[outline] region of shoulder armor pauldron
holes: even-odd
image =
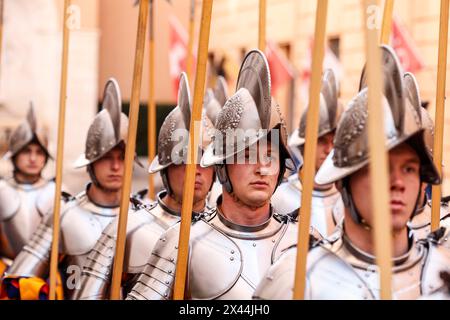
[[[63,201],[67,203],[68,202],[75,200],[75,197],[73,196],[69,193],[65,191],[62,191],[61,193],[61,197]]]
[[[298,214],[299,210],[297,209],[287,214],[280,214],[275,212],[274,211],[273,216],[278,222],[283,223],[294,222],[298,222]]]
[[[0,180],[0,221],[3,221],[9,219],[14,216],[19,209],[21,203],[19,194],[17,190],[10,186],[6,180]]]
[[[426,242],[431,241],[431,242],[436,244],[440,243],[446,234],[447,230],[445,227],[440,227],[440,228],[429,234],[428,235],[426,239],[420,240],[418,241],[424,241]]]
[[[204,220],[205,222],[209,222],[210,220],[214,218],[217,213],[217,208],[215,207],[210,208],[208,207],[201,213],[200,214],[194,213],[192,217],[192,222],[194,223],[199,221],[200,220]]]

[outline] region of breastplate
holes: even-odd
[[[110,208],[102,207],[90,201],[85,192],[77,196],[73,202],[67,204],[67,209],[62,213],[61,222],[61,253],[67,257],[66,261],[70,261],[71,264],[81,267],[84,263],[89,252],[94,246],[101,235],[103,230],[119,213],[119,207]]]
[[[308,278],[310,282],[309,294],[311,299],[348,299],[365,300],[380,299],[380,282],[378,270],[374,257],[358,249],[344,236],[330,246],[324,246],[314,249],[312,253],[314,261],[308,268]],[[392,294],[393,299],[418,299],[422,293],[424,285],[423,280],[423,269],[427,259],[428,250],[424,244],[411,239],[409,251],[402,256],[393,259],[392,278],[393,289]]]
[[[37,183],[29,185],[25,184],[17,184],[13,179],[1,182],[5,184],[0,190],[3,195],[0,195],[0,217],[2,217],[0,224],[0,255],[13,260],[30,239],[33,233],[41,221],[43,216],[48,214],[53,204],[52,201],[54,197],[54,183],[41,179]]]
[[[251,299],[254,290],[272,263],[276,259],[283,249],[296,242],[296,225],[292,222],[287,223],[281,222],[273,216],[261,226],[251,227],[245,227],[234,224],[225,218],[220,212],[207,223],[201,220],[193,226],[192,231],[189,264],[188,281],[191,298],[196,299]]]

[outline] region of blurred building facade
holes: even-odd
[[[87,128],[97,110],[105,81],[112,76],[117,78],[121,86],[123,102],[129,102],[131,94],[132,77],[138,10],[133,6],[134,0],[72,0],[73,4],[80,8],[81,28],[72,32],[71,37],[66,136],[65,170],[68,182],[79,173],[70,169],[70,164],[83,149]],[[63,0],[5,0],[5,21],[4,50],[1,67],[0,84],[0,128],[10,127],[24,116],[30,99],[34,100],[40,115],[52,134],[54,148],[56,141],[61,42],[62,8]],[[314,31],[316,1],[267,0],[267,39],[276,43],[289,60],[297,75],[296,79],[282,86],[276,93],[276,97],[281,106],[290,130],[298,125],[301,113],[307,102],[307,85],[305,81],[305,70],[310,62],[310,49]],[[221,68],[226,60],[230,93],[234,91],[236,73],[245,52],[257,46],[258,32],[258,0],[214,0],[210,44],[211,68]],[[329,47],[339,60],[341,70],[340,89],[342,102],[346,103],[357,93],[360,74],[365,60],[365,48],[363,24],[363,9],[360,0],[329,0],[327,35]],[[423,101],[428,102],[430,112],[434,118],[437,68],[440,0],[396,0],[394,12],[398,20],[407,28],[425,67],[416,73]],[[158,104],[175,104],[169,69],[169,16],[175,16],[187,30],[189,21],[190,0],[171,1],[172,6],[165,0],[155,0],[156,84],[156,100]],[[148,78],[149,66],[146,58],[140,99],[146,104],[148,97]],[[444,139],[444,175],[450,178],[450,139]],[[196,41],[200,17],[201,0],[196,0]],[[444,137],[448,137],[450,133],[450,114],[446,112]],[[450,179],[446,178],[444,184],[444,194],[450,194]]]

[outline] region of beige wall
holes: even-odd
[[[99,86],[100,90],[109,77],[116,77],[120,84],[124,101],[129,101],[131,94],[137,23],[138,17],[138,8],[131,5],[133,1],[113,0],[100,0],[100,27],[101,31],[100,48],[100,63]],[[169,75],[168,48],[169,44],[169,29],[168,20],[169,14],[174,14],[187,29],[188,19],[189,1],[172,1],[173,5],[169,5],[165,0],[155,0],[155,44],[156,49],[155,56],[155,80],[156,102],[161,103],[174,103],[172,87]],[[148,51],[148,30],[147,37],[144,69],[141,94],[141,101],[147,101],[148,97],[149,76]]]

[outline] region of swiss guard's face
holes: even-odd
[[[389,152],[390,207],[392,222],[392,228],[394,232],[404,229],[415,208],[421,186],[420,177],[420,159],[415,150],[407,144],[403,143]],[[371,192],[370,175],[368,165],[351,176],[350,181],[350,187],[353,200],[363,219],[367,221],[369,225],[374,225],[370,197]]]
[[[233,164],[227,164],[228,173],[233,189],[234,194],[245,204],[249,206],[259,207],[267,203],[270,199],[277,186],[277,182],[280,169],[280,156],[279,151],[272,147],[269,141],[267,144],[259,144],[252,148],[247,148],[235,157]],[[241,159],[245,159],[243,164]],[[250,151],[253,149],[255,152]]]
[[[319,138],[317,143],[315,169],[317,173],[318,171],[327,157],[329,153],[330,153],[334,146],[333,140],[334,141],[335,132],[333,131]]]
[[[196,171],[194,193],[194,203],[205,200],[207,196],[213,181],[214,171],[214,167],[202,168],[200,165],[196,165]],[[172,191],[177,199],[182,199],[183,195],[185,172],[186,165],[182,164],[183,165],[172,165],[168,167],[168,176],[170,187]]]
[[[47,156],[43,148],[37,143],[32,142],[27,145],[15,156],[14,161],[15,166],[22,172],[26,174],[31,176],[35,176],[40,175],[46,163]]]
[[[103,187],[110,190],[118,191],[122,188],[124,169],[124,160],[125,150],[123,146],[119,145],[114,148],[107,153],[101,158],[93,163],[93,167],[95,174],[96,178]]]

